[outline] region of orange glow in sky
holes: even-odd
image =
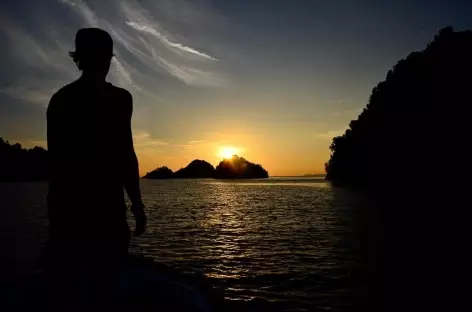
[[[229,159],[238,154],[239,150],[239,149],[232,146],[223,146],[219,148],[218,156],[223,157],[221,158]]]

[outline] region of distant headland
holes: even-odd
[[[195,160],[185,167],[180,169],[174,173],[172,170],[165,166],[159,167],[147,173],[143,178],[148,179],[158,179],[205,178],[228,179],[244,179],[267,178],[269,177],[268,171],[264,169],[261,165],[252,163],[241,157],[235,155],[231,158],[225,159],[219,163],[217,167],[215,168],[209,163],[203,160]]]

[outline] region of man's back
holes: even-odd
[[[93,84],[81,78],[58,91],[51,100],[47,113],[48,125],[48,146],[50,158],[50,170],[49,211],[51,223],[57,221],[70,227],[76,224],[80,227],[89,226],[99,226],[106,221],[108,227],[125,220],[125,210],[123,184],[123,168],[128,146],[129,128],[130,117],[132,108],[131,96],[126,90],[115,87],[108,83]]]
[[[132,203],[131,209],[136,219],[135,236],[144,233],[146,226],[146,217],[140,191],[138,161],[134,150],[131,130],[132,102],[131,93],[105,82],[113,55],[113,40],[107,32],[96,28],[85,28],[78,31],[75,39],[76,51],[68,53],[82,72],[81,78],[58,91],[51,99],[47,114],[49,173],[48,211],[49,215],[49,237],[45,250],[47,276],[50,280],[50,299],[51,309],[57,311],[70,310],[80,287],[79,277],[82,269],[88,274],[88,298],[91,310],[105,310],[112,297],[114,282],[127,257],[130,235],[126,220],[125,189]]]

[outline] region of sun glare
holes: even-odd
[[[230,159],[231,158],[238,153],[239,150],[237,148],[230,146],[224,146],[219,149],[219,151],[218,155],[226,159]]]

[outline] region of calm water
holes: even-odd
[[[214,286],[223,290],[228,301],[258,302],[271,309],[298,311],[321,309],[333,311],[347,311],[365,299],[365,290],[361,281],[365,278],[364,243],[365,227],[361,217],[363,202],[360,197],[341,189],[334,188],[320,178],[275,178],[267,180],[244,181],[188,180],[142,180],[142,192],[149,216],[149,232],[133,242],[133,252],[151,257],[156,261],[178,269],[183,273],[196,273],[206,276]],[[10,276],[30,271],[46,238],[46,221],[45,196],[47,189],[45,183],[2,183],[0,187],[0,199],[3,204],[0,210],[0,241],[3,252],[0,256],[3,265],[0,274]]]

